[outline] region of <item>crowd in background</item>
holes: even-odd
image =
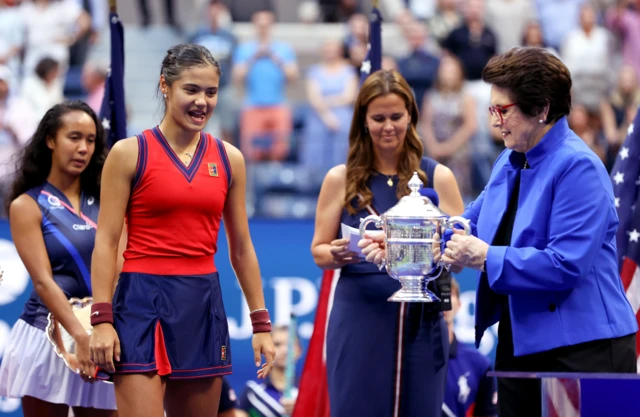
[[[486,183],[494,160],[503,148],[501,133],[490,126],[489,111],[490,87],[481,80],[482,69],[492,56],[518,46],[540,46],[559,56],[570,69],[573,80],[573,110],[568,121],[573,128],[610,169],[640,101],[640,0],[384,0],[380,2],[387,23],[397,25],[406,45],[383,45],[383,68],[397,68],[410,82],[420,107],[421,118],[419,126],[425,153],[452,168],[466,201],[478,195]],[[197,30],[185,30],[176,22],[174,4],[169,0],[163,2],[167,30],[175,30],[183,40],[207,46],[222,66],[218,105],[207,131],[242,148],[250,170],[250,214],[271,217],[312,217],[319,184],[329,168],[346,160],[353,101],[357,92],[360,69],[367,50],[370,2],[350,0],[298,0],[298,15],[301,22],[328,22],[345,26],[345,37],[326,40],[312,62],[300,63],[298,51],[286,41],[273,37],[278,14],[268,9],[274,2],[253,2],[249,11],[238,2],[218,0],[200,1],[204,16]],[[106,0],[0,0],[0,182],[5,184],[12,168],[11,157],[23,146],[48,108],[66,98],[83,98],[98,112],[109,65],[87,58],[98,37],[108,34]],[[233,24],[248,21],[253,25],[252,39],[238,40]],[[150,25],[149,6],[139,1],[140,28]],[[293,88],[303,92],[304,100],[292,101],[289,95]],[[308,207],[296,207],[295,201],[308,201]]]

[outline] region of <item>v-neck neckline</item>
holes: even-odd
[[[207,143],[206,137],[201,131],[200,137],[192,159],[187,166],[178,156],[160,130],[158,125],[151,131],[158,142],[163,148],[168,157],[189,182],[192,180],[201,163]]]
[[[81,219],[83,216],[82,209],[84,196],[84,192],[82,190],[80,191],[79,206],[78,210],[76,210],[71,202],[64,192],[63,192],[53,184],[47,180],[46,183],[52,188],[53,188],[57,195],[56,195],[59,199],[63,199],[65,204],[72,210],[68,210]]]

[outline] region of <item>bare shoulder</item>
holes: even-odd
[[[42,215],[36,201],[30,196],[26,194],[22,194],[14,200],[11,203],[9,207],[9,217],[11,220],[24,221],[30,219],[34,219],[41,222]]]
[[[330,169],[326,175],[324,180],[323,185],[332,189],[334,188],[344,188],[346,185],[346,165],[342,164],[334,167]]]
[[[455,177],[451,169],[446,166],[442,164],[438,163],[434,171],[434,175],[433,182],[434,188],[439,185],[443,185],[445,186],[455,182]]]
[[[118,170],[122,170],[126,173],[133,174],[137,165],[139,149],[138,141],[136,137],[131,137],[123,139],[116,142],[110,150],[105,165],[115,166]]]
[[[220,140],[224,144],[224,148],[231,163],[237,162],[244,161],[244,158],[240,150],[232,144],[228,142]]]

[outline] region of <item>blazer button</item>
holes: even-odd
[[[550,312],[554,312],[556,309],[556,304],[554,303],[550,303],[548,307],[548,308]]]

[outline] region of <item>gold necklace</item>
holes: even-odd
[[[383,174],[388,177],[388,179],[387,183],[389,187],[392,187],[394,184],[392,178],[392,176],[387,176],[389,175]]]

